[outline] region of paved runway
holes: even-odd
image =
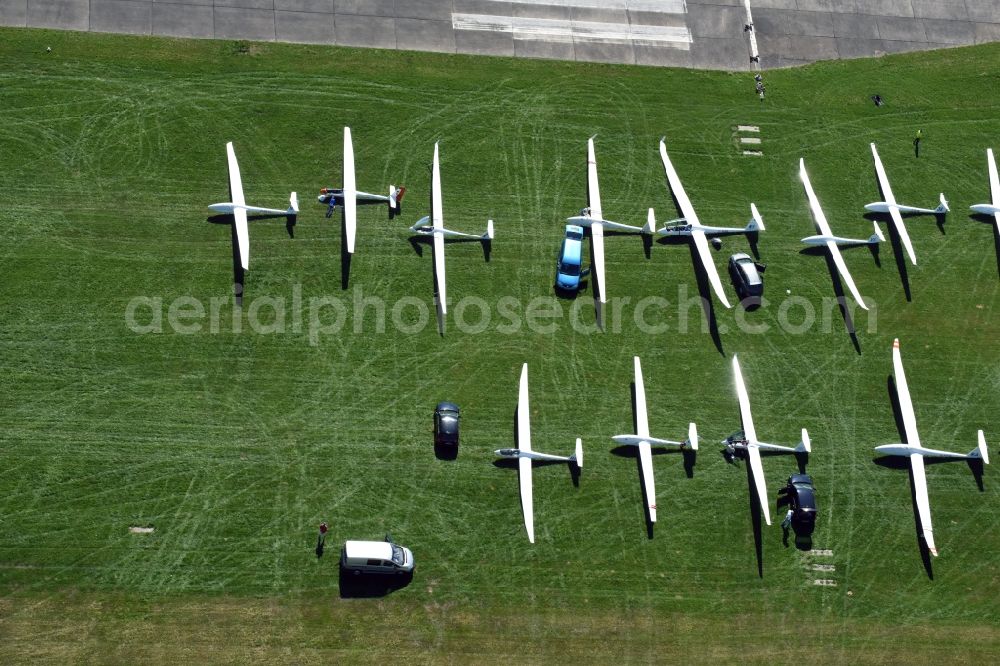
[[[0,0],[0,25],[182,37],[282,41],[444,52],[716,69],[746,70],[749,64],[745,0]],[[1000,0],[750,0],[762,68],[779,67],[826,59],[851,58],[1000,40]]]

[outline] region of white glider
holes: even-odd
[[[815,223],[819,230],[820,234],[803,238],[802,242],[809,245],[825,245],[837,268],[838,272],[848,287],[855,301],[864,311],[868,309],[851,276],[838,246],[863,244],[876,245],[885,239],[877,224],[874,224],[875,233],[866,240],[853,239],[834,236],[831,230],[810,182],[804,163],[804,159],[800,158],[800,177],[804,186]]]
[[[900,213],[914,213],[940,215],[946,213],[950,210],[943,194],[940,194],[940,205],[934,209],[922,208],[898,204],[895,199],[885,171],[874,143],[870,144],[880,188],[884,201],[869,203],[864,206],[867,211],[882,213],[889,213],[892,221],[913,265],[917,263],[912,245]]]
[[[444,241],[445,237],[462,237],[476,239],[482,241],[488,241],[494,238],[493,220],[488,220],[486,232],[482,235],[470,234],[444,229],[438,143],[435,142],[432,172],[432,194],[431,201],[432,205],[431,216],[426,216],[417,221],[410,229],[414,233],[432,237],[436,279],[438,287],[439,306],[442,314],[446,314],[446,295]]]
[[[397,188],[390,184],[388,196],[372,194],[357,191],[352,135],[350,127],[344,127],[343,182],[343,188],[322,188],[317,198],[320,203],[328,205],[326,217],[331,217],[338,203],[344,207],[345,233],[348,253],[353,254],[355,248],[357,204],[387,204],[390,219],[399,214],[401,201],[405,193],[405,188]]]
[[[588,140],[587,174],[588,178],[588,207],[581,211],[581,215],[567,218],[567,223],[591,228],[591,240],[594,257],[594,273],[597,291],[601,303],[607,303],[605,275],[604,248],[604,237],[603,233],[605,228],[617,231],[640,233],[646,235],[652,235],[652,225],[649,221],[642,227],[633,226],[604,219],[600,195],[593,137]]]
[[[614,435],[611,440],[624,445],[638,446],[639,456],[644,486],[643,490],[651,524],[656,522],[656,495],[652,463],[651,445],[664,446],[676,446],[683,450],[697,451],[698,447],[698,437],[695,423],[689,423],[688,439],[682,442],[654,438],[650,437],[645,392],[640,359],[637,355],[634,359],[637,434]]]
[[[659,144],[661,160],[671,189],[681,210],[682,218],[673,221],[657,231],[657,234],[668,236],[690,236],[693,240],[701,262],[718,299],[727,309],[732,307],[728,300],[724,291],[708,245],[707,236],[714,236],[738,234],[748,234],[765,230],[764,224],[755,204],[751,203],[751,220],[745,228],[718,227],[702,225],[667,154],[665,140],[661,139]],[[654,216],[650,210],[650,220]]]
[[[978,204],[970,206],[971,210],[977,213],[994,216],[994,223],[999,234],[1000,232],[1000,177],[998,177],[998,172],[992,149],[987,149],[987,156],[991,197],[991,204]]]
[[[548,454],[533,451],[531,447],[528,387],[528,366],[526,362],[522,368],[519,387],[517,426],[518,448],[496,449],[495,454],[502,458],[518,458],[519,480],[523,516],[529,542],[534,543],[533,499],[532,480],[532,460],[542,461],[565,462],[574,465],[579,469],[583,467],[582,443],[580,438],[576,439],[575,453],[567,457]]]
[[[733,355],[733,368],[743,428],[742,437],[731,437],[721,442],[735,455],[745,455],[748,459],[755,486],[758,501],[767,524],[771,524],[768,499],[761,458],[761,451],[795,454],[808,454],[811,450],[809,435],[805,427],[801,431],[801,442],[794,447],[765,443],[758,440],[752,418],[747,390],[745,386],[737,356]]]
[[[347,243],[347,250],[349,254],[354,254],[356,231],[357,195],[356,178],[352,135],[349,127],[344,127],[344,136],[343,174],[344,180],[343,190],[345,230]]]
[[[978,431],[978,447],[965,455],[951,452],[925,448],[921,446],[915,420],[915,416],[901,359],[898,338],[893,341],[893,358],[894,374],[907,443],[892,444],[876,446],[875,451],[886,455],[909,456],[912,471],[913,483],[922,535],[929,552],[934,556],[938,555],[934,541],[923,457],[931,457],[963,460],[980,459],[985,464],[989,463],[987,448],[983,431]]]
[[[231,141],[226,145],[228,160],[228,166],[230,185],[231,202],[218,203],[207,206],[210,210],[221,213],[232,214],[234,218],[239,252],[242,268],[248,271],[249,259],[249,241],[247,213],[280,215],[285,216],[295,216],[299,213],[298,201],[296,192],[292,192],[290,196],[290,207],[286,210],[270,209],[246,205],[242,185],[239,167]]]

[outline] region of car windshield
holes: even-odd
[[[798,504],[801,509],[810,509],[815,510],[816,506],[815,498],[813,488],[807,486],[797,485]]]
[[[400,566],[404,564],[404,557],[403,550],[401,547],[391,543],[392,551],[392,559],[393,563]]]
[[[580,266],[575,264],[567,263],[560,263],[560,273],[570,276],[575,276],[580,274]]]

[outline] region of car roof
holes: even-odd
[[[349,540],[345,542],[344,549],[346,556],[350,558],[371,559],[391,559],[392,555],[392,548],[391,544],[385,541],[355,541]]]
[[[565,263],[580,264],[582,256],[582,241],[578,239],[566,238],[563,243],[560,260]]]
[[[747,278],[748,285],[756,285],[762,283],[762,279],[757,269],[756,264],[753,259],[743,252],[732,256],[730,260],[737,263]]]

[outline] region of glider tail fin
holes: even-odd
[[[882,232],[877,222],[873,222],[874,230],[875,233],[869,238],[869,244],[877,244],[885,241],[885,237]]]
[[[297,215],[299,211],[299,206],[297,194],[296,192],[291,192],[289,201],[290,205],[287,211],[286,211],[289,216]]]
[[[655,229],[655,217],[654,210],[651,206],[648,210],[647,220],[646,224],[642,228],[642,234],[647,235],[652,235]]]
[[[405,193],[406,189],[404,186],[397,189],[394,185],[389,185],[389,196],[388,207],[390,220],[401,213],[401,202]]]
[[[754,203],[750,204],[752,218],[745,229],[749,232],[764,231],[765,227],[761,216],[757,208]]]
[[[494,232],[493,219],[489,219],[487,225],[487,230],[485,234],[483,234],[481,238],[484,240],[494,240]]]
[[[693,423],[689,423],[688,438],[685,443],[687,447],[694,451],[697,451],[699,442],[696,424],[692,422]]]
[[[987,447],[983,430],[978,430],[978,447],[968,454],[968,458],[973,459],[981,459],[984,464],[989,464],[989,460]]]
[[[811,442],[807,431],[804,427],[801,432],[801,442],[795,447],[795,451],[799,453],[811,453]]]
[[[940,204],[935,210],[935,214],[943,214],[949,212],[950,210],[948,203],[943,194],[944,193],[940,193]]]
[[[583,465],[582,439],[577,437],[575,447],[575,452],[571,459],[575,464],[578,468],[582,469]]]

